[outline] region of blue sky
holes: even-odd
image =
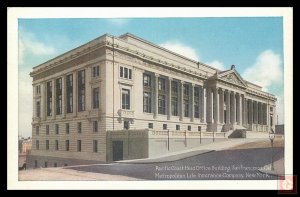
[[[245,79],[263,86],[264,89],[276,95],[279,100],[278,104],[279,122],[283,123],[283,22],[282,17],[238,17],[232,18],[228,17],[218,18],[134,18],[112,19],[19,19],[19,96],[28,96],[27,102],[29,106],[25,109],[20,108],[20,116],[22,116],[22,110],[28,117],[28,112],[30,105],[32,108],[31,93],[31,80],[28,75],[33,67],[45,61],[91,40],[106,33],[118,36],[123,34],[129,32],[144,39],[182,54],[191,58],[221,69],[228,69],[232,64],[236,65],[236,69]],[[25,130],[31,129],[23,121],[22,125]],[[30,86],[29,91],[24,90]]]

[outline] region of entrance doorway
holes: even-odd
[[[123,141],[112,141],[113,157],[113,161],[116,161],[123,160]]]

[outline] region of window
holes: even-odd
[[[149,129],[153,129],[153,123],[148,123],[148,127]]]
[[[176,130],[180,130],[180,125],[176,125]]]
[[[54,167],[57,167],[57,163],[54,163]]]
[[[178,116],[178,98],[176,97],[172,97],[171,102],[171,111],[173,116]]]
[[[46,140],[46,150],[49,150],[49,140]]]
[[[158,113],[161,114],[165,114],[165,96],[163,95],[158,95]]]
[[[67,96],[66,94],[67,100],[67,113],[72,113],[73,111],[73,76],[74,75],[70,74],[66,76],[66,92]]]
[[[49,125],[46,125],[46,135],[49,135]]]
[[[98,121],[93,121],[93,132],[98,132]]]
[[[184,96],[187,96],[188,98],[189,94],[189,85],[188,84],[184,84],[183,88],[184,90]]]
[[[178,83],[176,81],[172,81],[171,84],[171,93],[176,95],[177,97],[178,91]]]
[[[122,89],[122,109],[130,109],[130,91],[127,89]]]
[[[158,90],[163,91],[165,91],[166,87],[165,80],[164,78],[158,78]]]
[[[144,92],[143,105],[143,111],[149,113],[151,113],[151,93],[149,92]]]
[[[37,85],[36,88],[36,94],[40,94],[41,93],[40,90],[40,85]]]
[[[65,146],[66,149],[64,150],[69,151],[69,140],[66,140],[65,142],[66,148]]]
[[[39,126],[36,126],[36,135],[39,135]]]
[[[93,152],[98,152],[98,141],[97,140],[93,140]]]
[[[81,140],[77,140],[77,151],[80,152],[81,152]]]
[[[191,126],[189,124],[188,129],[188,131],[191,131]]]
[[[198,131],[201,131],[201,126],[198,126]]]
[[[81,133],[81,122],[78,122],[77,125],[77,132],[80,133]]]
[[[163,130],[167,130],[167,124],[163,124]]]
[[[48,81],[50,82],[47,82],[47,116],[51,116],[52,114],[52,81]]]
[[[149,74],[144,74],[143,77],[143,83],[144,87],[152,88],[151,87],[151,75]]]
[[[95,109],[99,108],[99,87],[95,88],[93,88],[93,108]]]
[[[47,166],[47,161],[45,161],[45,168],[47,168],[48,164]]]
[[[195,118],[199,118],[200,117],[199,108],[199,100],[200,96],[199,89],[198,87],[194,87],[194,116]]]
[[[129,121],[124,121],[124,129],[128,130],[129,128]]]
[[[123,78],[128,79],[132,79],[132,69],[131,69],[124,67],[121,66],[120,69],[120,77]]]
[[[40,117],[40,101],[37,101],[36,104],[36,117]]]
[[[34,164],[35,162],[34,167],[37,168],[38,167],[38,163],[36,159],[35,161]]]
[[[39,140],[36,140],[36,150],[39,150]]]
[[[270,111],[273,112],[273,107],[270,107]]]
[[[66,134],[69,134],[69,123],[66,123]]]
[[[93,66],[93,77],[99,77],[99,66],[95,66],[94,68]]]
[[[78,72],[78,109],[79,113],[81,111],[85,111],[85,70],[82,70]]]
[[[59,150],[59,144],[58,140],[55,140],[55,150]]]
[[[59,115],[62,113],[62,78],[58,78],[57,80],[56,78],[56,114]]]
[[[184,100],[184,117],[189,117],[189,101],[188,100]]]
[[[55,124],[55,132],[58,136],[59,132],[59,124]]]

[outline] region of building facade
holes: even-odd
[[[251,132],[268,132],[276,126],[276,96],[263,91],[261,87],[243,79],[236,70],[234,65],[229,70],[221,71],[199,62],[192,60],[127,33],[121,36],[116,37],[106,34],[40,65],[33,68],[30,75],[33,79],[33,109],[32,134],[33,142],[29,166],[34,167],[50,167],[88,163],[102,163],[123,159],[141,158],[161,154],[163,149],[167,151],[193,147],[211,138],[216,139],[225,139],[233,132],[237,130],[244,130]]]

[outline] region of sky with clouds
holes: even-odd
[[[19,99],[19,132],[23,137],[31,136],[32,102],[32,80],[29,75],[33,67],[63,53],[106,33],[117,36],[129,32],[137,36],[190,58],[207,64],[221,70],[229,69],[232,64],[236,65],[236,69],[244,79],[248,80],[262,86],[264,90],[276,95],[278,99],[278,116],[280,125],[284,121],[283,98],[283,68],[284,64],[283,57],[283,21],[281,17],[226,17],[221,18],[133,18],[111,19],[19,19]]]

